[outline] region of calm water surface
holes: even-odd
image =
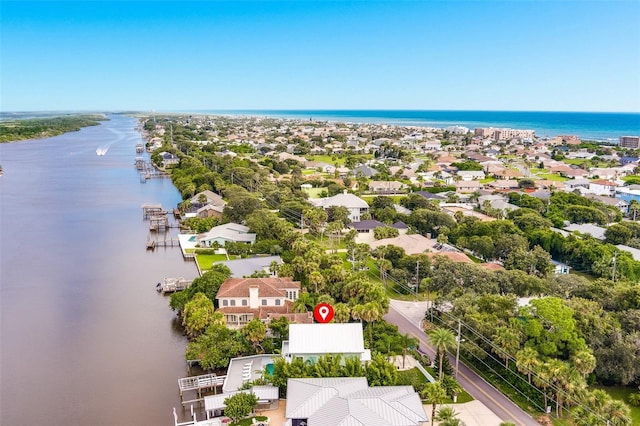
[[[174,323],[174,315],[168,307],[168,300],[155,292],[155,284],[165,276],[196,277],[195,263],[184,262],[177,247],[147,252],[148,223],[142,221],[142,203],[161,203],[166,208],[173,208],[181,198],[169,179],[155,179],[141,185],[134,167],[135,145],[141,141],[134,118],[113,116],[100,126],[44,140],[0,144],[0,163],[4,170],[0,183],[0,425],[173,425],[172,407],[180,408],[176,378],[186,376],[184,353],[186,340]],[[95,155],[98,147],[109,148],[105,156]]]

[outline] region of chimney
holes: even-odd
[[[259,296],[258,298],[259,291],[259,287],[257,286],[251,286],[249,289],[249,308],[252,309],[257,309],[259,306]]]

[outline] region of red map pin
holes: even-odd
[[[334,315],[334,309],[330,304],[326,303],[320,303],[315,307],[314,312],[314,317],[317,323],[329,323],[333,319]]]

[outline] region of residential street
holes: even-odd
[[[459,368],[458,381],[465,390],[477,400],[481,402],[504,421],[511,421],[523,426],[534,426],[539,425],[536,421],[500,392],[481,378],[460,361]],[[386,321],[397,325],[401,333],[408,333],[419,339],[421,350],[427,353],[430,359],[434,359],[435,351],[430,345],[428,337],[422,330],[419,324],[430,302],[405,302],[392,300],[388,315],[384,317]],[[450,355],[451,365],[455,366],[455,358]]]

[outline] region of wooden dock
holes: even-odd
[[[144,220],[148,219],[153,216],[157,216],[162,214],[166,214],[167,212],[162,209],[162,205],[160,204],[144,204],[140,207],[142,207],[143,213],[143,218]]]
[[[154,167],[152,163],[148,161],[146,161],[141,157],[136,157],[135,162],[135,168],[139,171],[140,179],[140,183],[146,183],[146,179],[156,178],[160,178],[168,176],[167,173]]]
[[[219,376],[215,374],[206,374],[202,375],[183,378],[178,379],[178,383],[181,401],[184,404],[190,403],[194,401],[184,401],[184,392],[189,391],[196,391],[197,396],[200,400],[203,398],[202,393],[203,390],[212,390],[217,394],[217,388],[222,386],[227,376]]]
[[[184,290],[192,284],[192,280],[187,280],[181,276],[176,278],[164,278],[162,282],[157,283],[156,287],[157,291],[163,294],[171,293]]]
[[[179,238],[166,238],[164,239],[148,239],[146,243],[146,249],[153,250],[157,247],[173,247],[180,246]]]
[[[169,219],[166,211],[162,211],[162,214],[154,215],[149,218],[150,223],[149,226],[149,230],[154,232],[157,231],[164,231],[170,228],[170,224]]]

